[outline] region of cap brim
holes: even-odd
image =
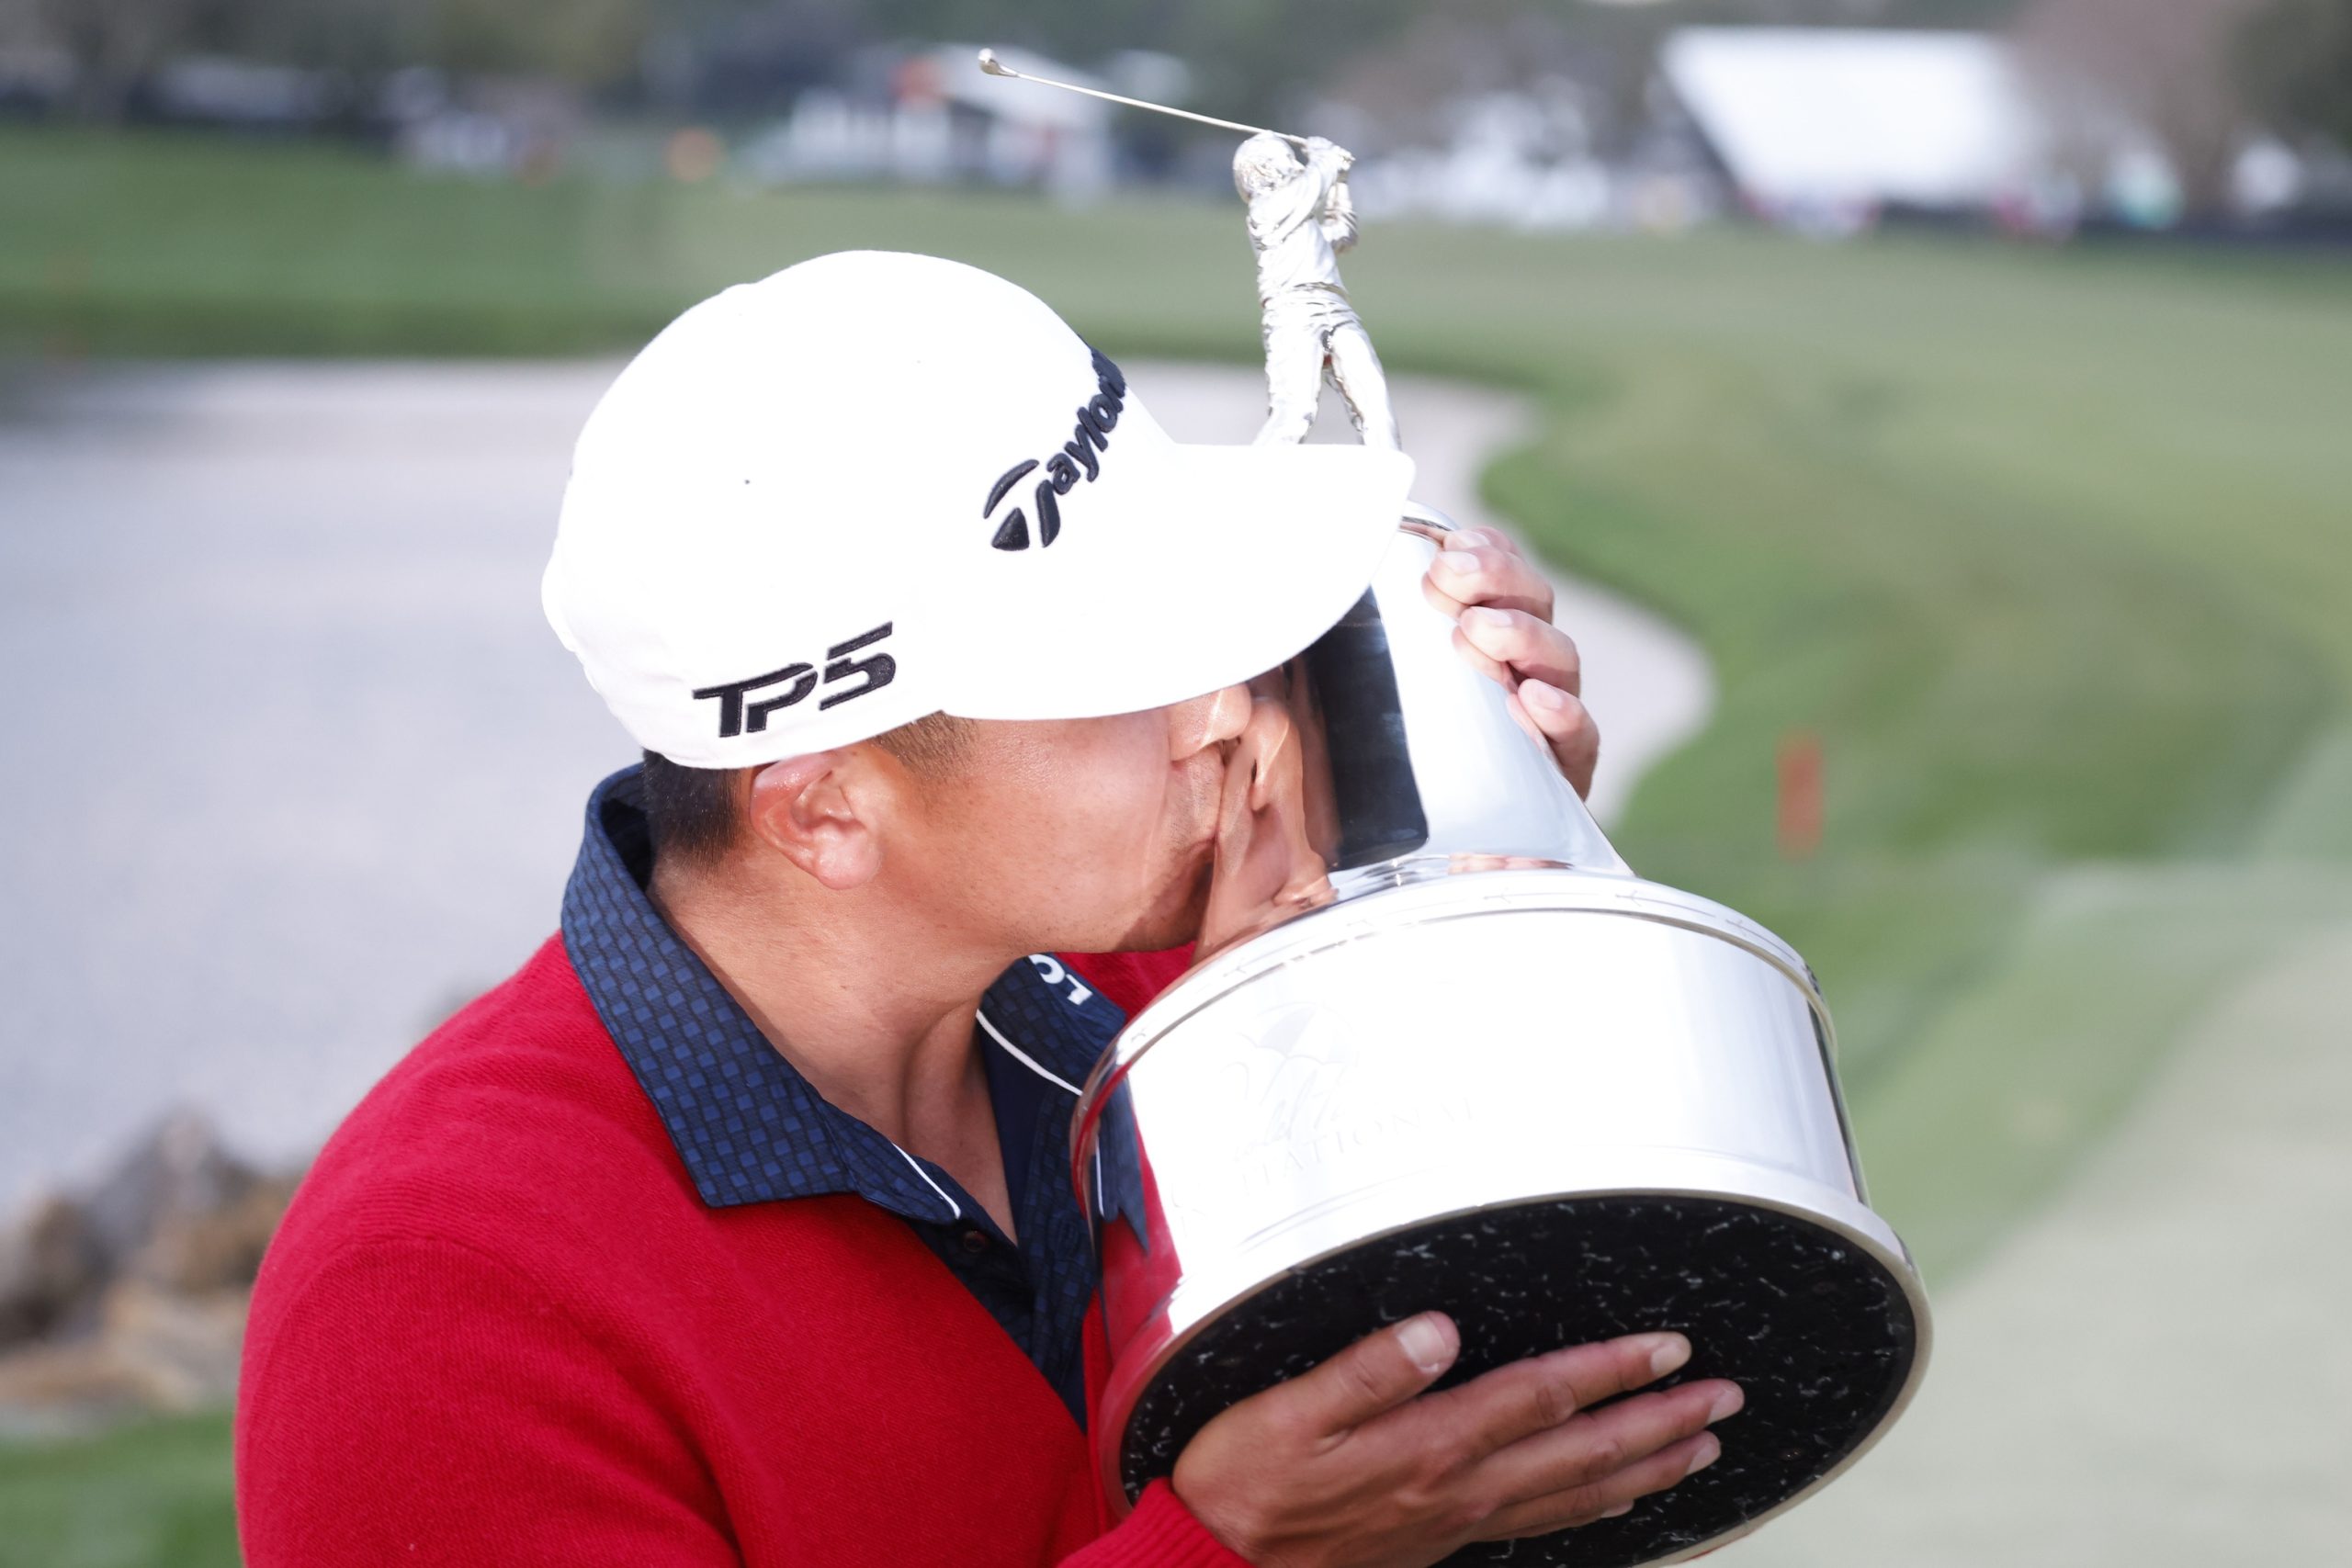
[[[1086,718],[1163,706],[1251,679],[1296,655],[1332,626],[1364,592],[1397,535],[1415,466],[1403,452],[1344,445],[1243,446],[1165,444],[1132,453],[1116,511],[1073,508],[1054,547],[1023,553],[997,586],[1019,584],[1012,596],[991,593],[984,643],[992,657],[965,671],[944,711],[974,719]]]

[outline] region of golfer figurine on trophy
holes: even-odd
[[[1270,412],[1255,445],[1303,441],[1315,420],[1323,379],[1327,375],[1348,403],[1358,435],[1365,444],[1397,450],[1400,441],[1382,366],[1340,281],[1336,254],[1353,245],[1359,231],[1346,181],[1353,155],[1319,136],[1306,139],[1303,162],[1287,137],[1261,131],[1241,144],[1234,162],[1236,186],[1248,206],[1248,231],[1258,258],[1258,279],[1270,395]]]
[[[1258,281],[1269,387],[1269,412],[1255,445],[1304,441],[1316,418],[1322,383],[1327,376],[1347,402],[1359,436],[1367,445],[1392,450],[1402,448],[1383,367],[1340,280],[1336,254],[1353,245],[1359,231],[1346,181],[1354,155],[1321,137],[1297,137],[1026,73],[1004,65],[990,50],[981,50],[978,64],[988,74],[1055,86],[1101,99],[1248,133],[1233,162],[1236,186],[1247,205],[1249,235],[1258,258]]]

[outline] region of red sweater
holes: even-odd
[[[357,1563],[625,1564],[639,1568],[790,1564],[1239,1568],[1163,1483],[1109,1532],[1085,1437],[1028,1358],[900,1220],[854,1197],[823,1197],[714,1210],[702,1204],[661,1122],[606,1033],[558,941],[550,940],[517,975],[451,1020],[386,1077],[330,1141],[299,1194],[261,1271],[248,1332],[236,1439],[241,1529],[248,1568],[322,1568]],[[1084,960],[1090,983],[1132,1010],[1172,975],[1167,960]],[[1100,1314],[1090,1319],[1089,1371],[1101,1378]]]

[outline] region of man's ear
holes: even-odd
[[[747,809],[749,828],[759,840],[828,888],[845,891],[867,883],[880,871],[883,856],[877,823],[868,818],[880,801],[878,793],[859,787],[861,757],[845,749],[786,759],[760,768],[752,776]]]

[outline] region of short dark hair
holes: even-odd
[[[684,766],[650,750],[645,752],[641,797],[656,860],[670,856],[687,864],[707,864],[723,855],[741,830],[744,782],[757,768],[716,769]],[[969,745],[971,722],[941,713],[930,715],[875,737],[873,741],[921,776],[936,777],[951,772],[962,760]]]
[[[705,864],[718,858],[734,840],[741,818],[740,798],[742,782],[753,769],[716,769],[684,766],[650,750],[644,753],[641,796],[655,859]]]

